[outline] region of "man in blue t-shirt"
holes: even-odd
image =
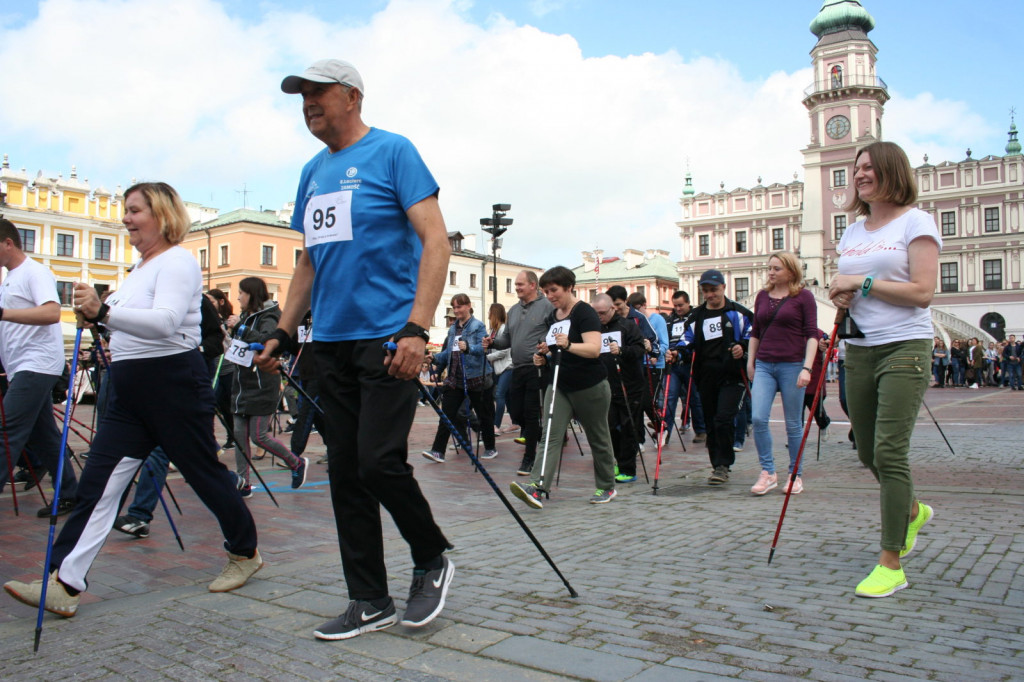
[[[443,289],[451,249],[437,199],[439,188],[414,146],[402,136],[367,126],[360,116],[365,89],[360,74],[347,62],[331,59],[317,61],[301,75],[285,77],[280,88],[287,94],[301,94],[303,115],[309,131],[327,146],[302,168],[291,227],[303,234],[305,247],[297,263],[280,324],[256,362],[271,368],[310,307],[315,326],[311,349],[321,370],[321,401],[327,424],[328,472],[350,605],[342,615],[318,627],[314,634],[318,639],[339,640],[392,626],[399,620],[388,589],[379,506],[386,508],[411,548],[415,569],[402,625],[419,628],[434,619],[442,610],[455,567],[443,553],[451,546],[437,525],[407,461],[407,441],[417,405],[415,379],[424,356],[430,323]],[[393,355],[385,356],[381,346],[391,340],[398,345]]]

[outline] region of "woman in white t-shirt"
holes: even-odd
[[[113,525],[123,492],[151,451],[159,444],[221,525],[229,560],[221,575],[208,586],[213,593],[239,588],[262,566],[255,524],[236,486],[236,477],[217,458],[218,445],[213,432],[214,398],[208,365],[199,350],[202,275],[194,255],[179,245],[192,225],[177,191],[165,183],[139,183],[124,192],[124,222],[129,242],[142,255],[118,290],[101,304],[92,285],[75,283],[76,311],[92,324],[103,323],[111,332],[110,404],[99,423],[78,488],[76,504],[53,546],[45,609],[66,618],[75,615],[89,569]],[[42,598],[42,581],[26,584],[13,580],[3,586],[14,598],[37,607]]]
[[[855,197],[847,208],[864,217],[848,227],[839,245],[839,271],[830,284],[830,297],[837,306],[848,310],[864,337],[848,338],[845,363],[847,400],[859,457],[880,483],[882,550],[878,565],[856,588],[857,596],[886,597],[908,585],[900,560],[913,549],[919,529],[932,518],[932,509],[915,498],[908,458],[910,439],[931,372],[932,326],[929,306],[934,293],[941,240],[932,216],[912,206],[918,200],[913,171],[903,150],[891,142],[876,142],[857,152],[853,177]]]

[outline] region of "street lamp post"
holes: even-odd
[[[513,219],[505,217],[506,213],[510,211],[510,204],[494,204],[492,207],[492,217],[488,218],[481,218],[480,223],[483,227],[484,232],[491,233],[493,266],[493,278],[494,282],[493,295],[493,303],[497,303],[497,291],[498,287],[497,272],[497,249],[501,244],[499,237],[507,231],[508,227],[513,223]]]

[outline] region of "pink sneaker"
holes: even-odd
[[[758,496],[763,495],[772,489],[777,487],[777,475],[768,473],[767,471],[762,470],[756,483],[751,488],[751,493]]]
[[[796,476],[792,486],[792,494],[800,494],[803,490],[802,477]],[[784,493],[789,489],[789,480],[793,477],[790,475],[787,479],[786,487],[780,490]]]

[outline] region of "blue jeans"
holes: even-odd
[[[1022,367],[1020,363],[1007,360],[1003,362],[1003,372],[1004,378],[1002,382],[1004,386],[1017,387],[1021,387],[1022,381]]]
[[[153,512],[158,502],[160,493],[164,487],[168,468],[169,458],[161,447],[157,446],[151,452],[139,470],[138,481],[132,504],[126,513],[135,518],[148,523],[153,520]]]
[[[772,449],[772,439],[769,426],[769,420],[772,404],[777,392],[781,393],[784,413],[790,462],[789,469],[791,473],[798,454],[802,433],[801,423],[805,388],[798,387],[797,383],[803,364],[798,362],[772,363],[757,361],[755,365],[755,376],[752,387],[753,405],[753,433],[762,470],[775,474],[775,467]],[[802,469],[796,473],[802,475]]]
[[[495,384],[495,412],[494,425],[495,429],[500,428],[506,407],[506,400],[508,392],[512,379],[513,369],[509,368],[496,377]]]
[[[690,384],[690,364],[676,363],[670,367],[671,374],[668,395],[666,430],[669,438],[673,430],[677,404],[680,398],[685,402],[687,389],[690,389],[689,408],[685,410],[687,419],[692,422],[695,434],[703,434],[707,432],[704,416],[696,383]]]

